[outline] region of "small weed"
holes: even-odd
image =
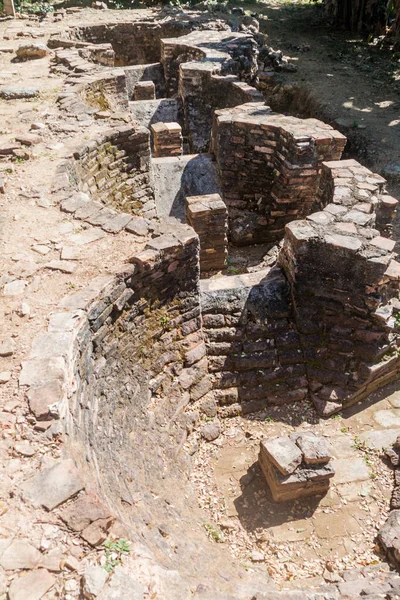
[[[240,270],[238,268],[230,266],[231,267],[227,267],[229,268],[227,269],[229,273],[234,274],[240,274]]]
[[[344,416],[340,413],[338,413],[334,415],[330,418],[332,419],[336,419],[336,420],[344,418],[342,417]]]
[[[76,285],[74,282],[67,282],[66,286],[67,286],[68,289],[76,289],[77,286]]]
[[[25,161],[26,160],[22,157],[15,157],[14,161],[17,163],[24,163]]]
[[[208,523],[203,523],[203,526],[207,532],[209,538],[214,540],[215,542],[220,543],[224,543],[225,541],[225,537],[221,531],[215,526]]]
[[[396,312],[395,315],[395,323],[396,327],[400,327],[400,312]]]
[[[104,566],[105,570],[109,573],[117,566],[121,563],[121,556],[129,554],[130,550],[130,542],[124,539],[120,539],[118,540],[109,540],[104,543],[105,551],[106,562]]]
[[[270,416],[264,418],[264,422],[268,422],[272,423],[275,422],[274,418]]]
[[[348,427],[342,427],[340,431],[343,433],[348,433],[349,429]]]
[[[160,325],[161,325],[163,329],[167,329],[169,322],[169,318],[166,316],[161,316],[160,319]]]

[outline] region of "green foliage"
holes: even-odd
[[[400,312],[396,312],[394,316],[395,316],[395,323],[396,327],[400,327]]]
[[[121,559],[123,555],[129,554],[130,550],[130,542],[124,539],[120,539],[118,540],[109,540],[104,543],[106,562],[104,566],[105,570],[109,573],[117,566],[121,564]]]
[[[50,13],[54,11],[54,6],[50,1],[42,0],[38,1],[32,0],[14,0],[16,10],[19,12],[24,12],[30,14],[44,15]]]
[[[207,532],[209,538],[213,540],[218,543],[224,543],[225,541],[225,537],[221,531],[215,526],[211,524],[207,523],[203,523],[203,526]]]

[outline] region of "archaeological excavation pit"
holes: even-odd
[[[55,51],[52,70],[66,76],[57,104],[69,116],[93,115],[100,127],[59,165],[52,192],[64,214],[111,237],[125,231],[142,247],[108,277],[95,277],[87,287],[65,298],[49,320],[48,330],[35,338],[29,360],[24,362],[19,385],[25,386],[32,411],[39,420],[56,412],[64,423],[68,452],[84,476],[86,491],[94,491],[114,515],[102,521],[104,539],[85,538],[94,548],[105,540],[116,517],[125,536],[133,540],[132,572],[149,593],[164,599],[341,598],[354,589],[366,590],[374,576],[373,564],[383,565],[384,553],[375,547],[377,531],[388,515],[392,487],[390,467],[379,458],[379,450],[394,444],[399,431],[380,427],[396,404],[396,385],[399,375],[399,293],[400,267],[389,232],[397,201],[385,192],[385,180],[354,160],[341,160],[346,138],[319,119],[300,119],[271,111],[257,87],[259,40],[251,31],[207,27],[207,21],[188,16],[184,21],[121,23],[77,27],[49,38]],[[323,440],[322,482],[311,495],[289,498],[270,489],[258,462],[260,442],[272,438],[298,439],[299,434]],[[57,513],[68,524],[67,514],[83,496],[78,496]],[[247,254],[253,258],[235,269],[231,262]],[[29,482],[22,491],[28,500],[33,498]],[[303,469],[306,453],[302,451],[296,468]],[[43,398],[51,397],[51,409],[43,409]],[[382,395],[384,386],[390,386],[388,399]],[[348,578],[343,573],[352,568],[356,575]]]

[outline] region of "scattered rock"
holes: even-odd
[[[12,356],[15,350],[16,345],[14,340],[11,338],[5,338],[7,339],[0,340],[0,357],[3,357]]]
[[[112,515],[106,506],[104,506],[94,494],[87,493],[81,496],[63,510],[60,515],[61,519],[74,531],[81,531],[89,526],[93,522],[99,519],[109,519]]]
[[[110,581],[102,595],[102,600],[124,600],[129,598],[129,600],[143,600],[145,590],[142,584],[139,583],[129,571],[120,566],[115,568],[114,573]],[[182,596],[176,595],[177,598]]]
[[[13,151],[20,148],[20,145],[15,143],[8,143],[0,145],[0,156],[2,156],[13,155]]]
[[[99,566],[91,566],[86,569],[83,578],[83,584],[82,589],[84,597],[90,600],[94,600],[101,592],[107,580],[108,576],[107,571],[103,568]]]
[[[0,384],[4,384],[8,382],[11,378],[11,372],[9,371],[2,371],[4,372],[0,372]]]
[[[0,97],[6,100],[21,99],[28,99],[36,97],[39,95],[40,91],[38,88],[28,87],[7,86],[2,86],[0,89]]]
[[[52,510],[76,494],[84,488],[84,483],[81,478],[78,470],[71,459],[67,459],[59,462],[24,482],[21,486],[22,495],[25,501],[29,502],[36,507],[43,506],[48,510]]]
[[[104,543],[108,536],[108,532],[115,519],[112,515],[108,519],[98,519],[92,523],[81,532],[81,537],[91,545],[91,546],[95,547],[100,545]]]
[[[29,43],[21,44],[16,51],[16,55],[19,60],[26,60],[39,59],[44,57],[48,54],[48,50],[46,46],[42,43],[34,42]]]
[[[30,314],[30,307],[28,303],[22,302],[17,312],[17,314],[21,317],[29,316]]]
[[[16,452],[24,456],[29,457],[34,455],[35,451],[31,445],[28,440],[23,440],[23,441],[16,443],[14,447]]]
[[[20,143],[25,146],[31,146],[39,144],[42,140],[42,139],[39,135],[35,134],[31,134],[27,133],[28,134],[21,135],[16,137],[16,141]]]
[[[200,427],[200,432],[203,438],[208,441],[212,441],[218,438],[221,432],[221,426],[219,420],[216,420],[211,422],[205,423]]]
[[[57,380],[48,382],[41,386],[30,388],[27,395],[30,409],[36,418],[40,420],[48,418],[51,413],[51,407],[58,404],[63,399],[63,390],[60,381]]]
[[[61,563],[63,555],[63,551],[59,548],[55,548],[50,551],[42,557],[41,562],[40,560],[40,565],[50,571],[57,573],[61,572],[62,568],[61,567]]]
[[[50,252],[50,248],[47,246],[39,244],[32,246],[32,250],[37,253],[44,256]]]
[[[265,560],[265,556],[264,553],[260,551],[254,550],[251,554],[251,558],[252,562],[262,562]]]
[[[9,283],[8,283],[4,286],[3,293],[6,296],[14,296],[19,295],[23,293],[28,282],[25,280],[15,280]]]
[[[31,130],[42,130],[46,128],[46,126],[44,123],[38,122],[34,122],[36,123],[32,123],[30,127]]]
[[[29,569],[33,569],[38,566],[42,554],[34,547],[26,541],[14,540],[3,553],[0,558],[0,566],[6,570]]]
[[[30,572],[15,579],[12,582],[9,589],[9,600],[40,600],[45,593],[55,584],[55,578],[45,569],[39,569]]]
[[[14,157],[20,159],[25,160],[29,160],[30,156],[29,152],[27,150],[21,149],[14,149],[13,152]]]
[[[64,273],[70,274],[74,272],[76,268],[76,265],[64,260],[54,260],[44,266],[48,269],[60,271]]]

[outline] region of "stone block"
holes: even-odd
[[[295,471],[302,461],[302,452],[288,436],[280,436],[261,441],[260,452],[268,457],[268,458],[278,469],[283,475],[289,475]]]
[[[326,446],[325,440],[318,438],[312,432],[299,432],[290,436],[282,436],[260,441],[259,463],[269,486],[274,500],[278,502],[292,500],[301,497],[326,493],[329,486],[330,479],[334,474],[334,468],[329,464],[330,454]]]

